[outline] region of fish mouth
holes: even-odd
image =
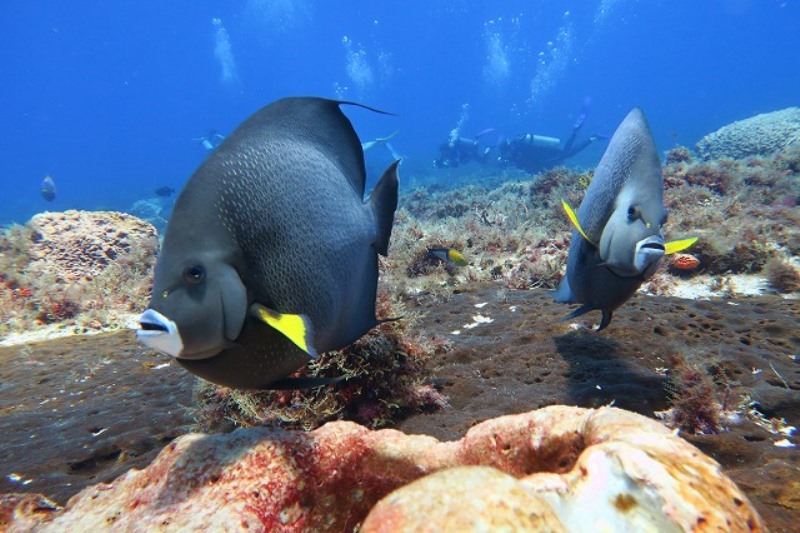
[[[651,242],[646,241],[639,246],[639,250],[648,250],[659,251],[665,254],[665,246],[662,240],[660,243],[655,241]]]
[[[653,235],[637,243],[634,259],[634,266],[639,273],[643,274],[645,278],[649,278],[655,271],[666,252],[664,239],[658,235]]]
[[[169,333],[168,327],[162,324],[155,323],[145,322],[140,321],[140,329],[143,331],[161,331],[165,333]]]
[[[176,323],[163,315],[152,309],[147,309],[139,318],[140,328],[136,330],[137,338],[141,343],[150,348],[173,357],[179,357],[183,349],[183,345]]]

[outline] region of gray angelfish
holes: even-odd
[[[313,98],[287,98],[268,105],[245,121],[214,150],[194,173],[176,201],[156,266],[152,300],[140,319],[139,340],[150,347],[173,356],[185,368],[209,381],[236,388],[286,388],[317,384],[312,381],[286,378],[318,353],[350,345],[378,323],[375,313],[379,253],[386,255],[398,196],[397,161],[388,167],[367,201],[363,202],[366,175],[360,140],[339,105],[352,103]]]
[[[627,115],[614,134],[598,166],[577,213],[563,200],[563,205],[574,226],[569,252],[566,274],[555,294],[555,301],[562,303],[578,303],[583,305],[564,319],[573,318],[594,310],[602,310],[602,318],[598,330],[604,329],[611,321],[613,312],[632,296],[642,283],[655,273],[664,255],[682,250],[694,243],[696,238],[685,239],[666,243],[663,234],[663,226],[667,219],[667,212],[663,204],[663,174],[657,151],[644,114],[638,107]]]

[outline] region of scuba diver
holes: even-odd
[[[207,151],[211,151],[215,149],[226,137],[217,131],[211,128],[205,135],[198,138],[194,138],[191,140],[195,141],[200,142]]]
[[[578,134],[586,119],[591,98],[585,98],[581,112],[573,127],[570,135],[562,148],[561,141],[557,138],[539,135],[525,134],[513,140],[507,140],[499,145],[498,161],[502,167],[513,166],[531,173],[536,173],[560,164],[579,153],[595,141],[605,137],[595,134],[590,135],[587,139],[577,144],[575,142]]]
[[[377,146],[383,146],[390,154],[393,160],[403,160],[399,154],[389,142],[398,132],[396,130],[395,132],[385,137],[380,137],[373,140],[362,143],[362,151],[366,153],[369,150]]]
[[[456,137],[439,146],[439,157],[432,162],[436,168],[454,168],[473,161],[481,163],[487,162],[491,147],[480,148],[480,139],[485,135],[494,131],[494,128],[489,128],[477,134],[474,138]]]

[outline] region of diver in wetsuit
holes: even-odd
[[[581,112],[563,146],[558,138],[540,135],[526,134],[511,140],[505,139],[494,145],[484,146],[480,144],[481,137],[495,130],[491,127],[472,138],[456,137],[439,146],[439,157],[432,162],[436,168],[454,168],[470,162],[485,163],[497,162],[502,167],[516,167],[527,172],[534,173],[556,166],[577,154],[597,140],[606,137],[594,134],[576,144],[577,137],[586,120],[591,99],[587,97],[583,103]]]
[[[213,151],[226,137],[213,129],[211,129],[203,136],[197,138],[191,139],[194,141],[200,142],[203,147],[208,151]]]
[[[495,130],[492,127],[479,133],[473,138],[458,137],[447,142],[439,146],[439,157],[432,162],[436,168],[453,168],[473,161],[480,163],[484,163],[488,161],[488,156],[491,150],[491,147],[480,147],[480,141],[481,137]]]
[[[512,140],[507,140],[499,146],[498,162],[503,166],[513,166],[531,173],[536,173],[562,163],[583,150],[595,141],[603,137],[595,134],[575,145],[576,138],[586,119],[590,99],[587,98],[584,102],[581,113],[575,123],[569,137],[562,147],[559,139],[545,136],[526,134]]]

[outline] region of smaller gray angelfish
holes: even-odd
[[[663,202],[663,176],[658,154],[644,113],[638,108],[634,108],[616,130],[588,188],[585,197],[576,213],[566,201],[561,201],[574,227],[568,256],[567,271],[555,294],[555,301],[561,303],[575,303],[583,305],[564,319],[571,319],[594,310],[603,311],[598,331],[609,325],[613,312],[632,296],[642,283],[654,274],[664,256],[688,248],[697,238],[666,242],[663,235],[663,227],[668,217]]]

